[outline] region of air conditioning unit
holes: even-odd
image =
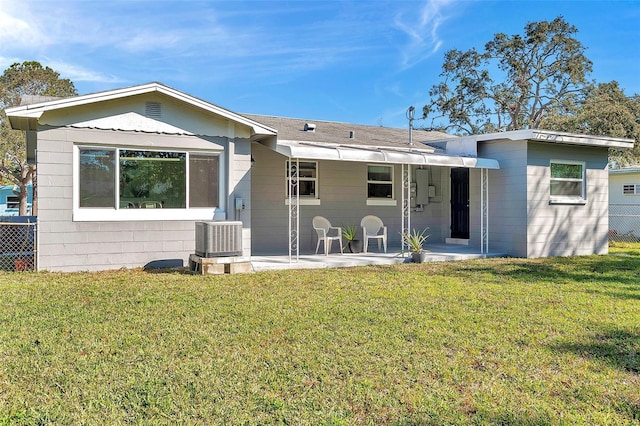
[[[242,222],[238,221],[209,221],[207,222],[196,222],[195,227],[196,255],[207,258],[210,257],[217,257],[242,256]]]

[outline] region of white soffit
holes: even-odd
[[[322,160],[384,163],[395,164],[426,165],[453,167],[499,169],[498,160],[474,157],[455,156],[443,154],[436,154],[429,150],[421,150],[410,147],[404,149],[392,147],[382,147],[327,144],[298,141],[278,141],[275,147],[275,151],[289,158],[298,158]]]
[[[126,113],[72,124],[68,127],[79,128],[87,128],[105,130],[113,130],[137,132],[188,135],[194,135],[192,133],[180,128],[141,115],[133,112]]]

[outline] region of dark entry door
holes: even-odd
[[[469,169],[465,168],[453,168],[451,171],[451,238],[469,239]]]

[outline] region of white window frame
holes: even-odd
[[[366,206],[397,206],[397,201],[395,198],[395,170],[393,165],[387,164],[374,163],[372,164],[367,164],[366,173],[366,193],[367,197]],[[387,184],[391,185],[391,198],[371,198],[368,196],[369,192],[369,184]],[[385,167],[390,169],[391,181],[378,181],[369,179],[369,167]]]
[[[636,184],[631,183],[627,184],[623,184],[623,195],[628,196],[635,196],[640,195],[640,184]],[[630,192],[625,191],[628,187],[632,187]]]
[[[225,157],[222,150],[217,151],[154,147],[122,146],[86,144],[75,144],[72,152],[73,162],[72,166],[73,180],[73,221],[169,221],[192,220],[226,220],[226,197],[225,193],[226,183],[226,174]],[[219,155],[219,172],[218,197],[220,206],[203,208],[169,208],[147,209],[133,209],[119,208],[119,150],[135,150],[161,152],[183,152],[187,153],[186,164],[186,174],[188,183],[189,169],[189,153]],[[116,181],[114,207],[104,208],[80,208],[80,149],[114,150],[116,154]],[[188,204],[189,196],[189,185],[187,184],[185,196]]]
[[[549,164],[549,186],[554,181],[580,182],[581,193],[579,196],[567,195],[551,195],[550,191],[549,189],[550,199],[550,204],[576,204],[581,205],[586,204],[587,199],[586,188],[586,163],[581,161],[568,160],[552,159]],[[574,178],[555,178],[551,176],[551,168],[553,164],[572,165],[580,165],[582,170],[582,176],[580,179]]]
[[[311,163],[315,164],[315,178],[303,177],[298,177],[298,181],[310,181],[315,182],[315,193],[313,196],[309,195],[300,195],[299,201],[300,205],[321,205],[321,201],[319,195],[319,162],[315,160],[310,160],[298,159],[298,163]],[[289,159],[285,161],[285,205],[289,205],[289,199],[288,194],[290,178],[289,173],[289,162],[297,161],[294,159]]]

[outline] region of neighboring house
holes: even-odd
[[[640,240],[640,167],[630,167],[626,168],[616,169],[609,170],[609,190],[610,216],[609,235],[612,240],[635,241]]]
[[[261,254],[314,253],[316,239],[310,222],[315,215],[325,216],[335,225],[358,225],[364,215],[377,214],[388,227],[389,246],[399,248],[402,229],[429,227],[430,241],[467,244],[481,251],[491,250],[522,257],[607,253],[607,148],[632,148],[631,140],[530,130],[457,138],[442,133],[413,130],[409,145],[409,130],[254,115],[241,115],[155,82],[138,86],[17,107],[6,110],[13,128],[27,131],[28,157],[32,158],[37,145],[39,182],[39,269],[61,271],[92,270],[134,267],[161,260],[185,263],[195,247],[196,221],[241,221],[242,231],[242,253],[245,257]]]
[[[19,213],[19,199],[15,192],[18,186],[12,185],[7,186],[0,187],[0,217],[13,216],[17,216]],[[27,215],[31,215],[32,195],[32,185],[28,184],[27,187],[28,192],[27,199]]]

